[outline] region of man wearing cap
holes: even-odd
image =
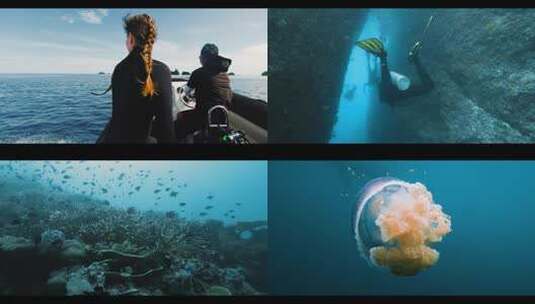
[[[196,107],[194,110],[180,113],[175,125],[176,132],[179,138],[183,138],[188,134],[205,127],[207,120],[208,110],[215,105],[222,105],[228,108],[230,106],[232,98],[232,92],[230,84],[230,80],[227,74],[229,68],[232,61],[219,55],[218,47],[214,44],[208,43],[203,46],[199,59],[202,66],[192,72],[187,84],[186,93],[194,91],[196,102]]]

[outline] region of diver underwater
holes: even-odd
[[[380,59],[381,73],[381,79],[379,87],[380,100],[385,101],[392,104],[399,100],[412,97],[423,95],[431,91],[434,87],[434,83],[430,76],[420,61],[419,57],[419,53],[423,46],[423,41],[426,33],[433,20],[433,16],[431,16],[425,28],[421,39],[415,42],[411,48],[408,55],[408,61],[414,65],[421,82],[419,85],[412,84],[410,79],[406,76],[393,71],[389,69],[387,61],[387,52],[382,41],[376,38],[371,38],[357,41],[356,45],[368,53]]]

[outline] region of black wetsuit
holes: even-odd
[[[175,127],[178,138],[182,138],[189,134],[206,126],[208,110],[215,105],[222,105],[228,108],[230,107],[233,94],[231,89],[229,76],[227,74],[228,68],[223,67],[216,61],[193,71],[188,81],[188,87],[195,89],[196,107],[194,110],[184,112],[179,114]]]
[[[419,96],[431,91],[434,87],[434,83],[427,72],[422,65],[418,56],[415,56],[413,62],[415,65],[418,74],[421,80],[421,84],[417,85],[411,84],[407,90],[403,91],[399,90],[392,82],[388,66],[386,57],[381,57],[381,75],[380,94],[381,100],[392,102],[405,98]]]
[[[109,130],[101,142],[108,143],[172,143],[176,141],[173,125],[171,73],[169,68],[162,62],[153,59],[152,79],[155,85],[156,94],[151,97],[143,97],[141,94],[146,75],[143,61],[138,51],[134,50],[115,67],[112,78],[112,117],[109,124]]]

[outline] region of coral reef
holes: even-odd
[[[213,220],[204,222],[190,221],[170,213],[114,208],[104,202],[83,196],[64,193],[52,195],[37,191],[25,191],[23,195],[7,196],[0,193],[0,206],[10,211],[9,217],[20,220],[0,226],[0,279],[9,277],[11,280],[0,280],[0,294],[49,295],[256,295],[266,289],[265,272],[267,241],[267,222],[244,223],[228,226]],[[240,232],[245,229],[253,231],[252,237],[246,240],[240,238]]]
[[[59,251],[63,248],[63,245],[65,241],[65,236],[63,232],[59,230],[47,230],[41,234],[40,242],[39,245],[40,249],[43,253],[47,253]]]

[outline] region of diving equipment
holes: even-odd
[[[227,144],[246,144],[250,143],[249,141],[243,132],[234,129],[230,127],[228,115],[228,111],[223,105],[216,105],[208,110],[208,122],[206,127],[204,130],[200,130],[195,136],[195,142],[204,143]]]
[[[413,61],[415,56],[417,56],[420,49],[422,48],[424,39],[425,39],[426,35],[427,32],[434,19],[434,16],[430,16],[422,34],[422,35],[419,40],[417,40],[411,48],[409,52],[409,61]]]
[[[421,49],[423,45],[421,41],[417,41],[411,48],[411,50],[409,52],[409,61],[411,61],[412,62],[414,58],[418,53],[420,49]]]
[[[386,55],[383,44],[379,39],[375,38],[368,38],[370,39],[361,40],[356,42],[356,45],[361,48],[367,52],[379,57],[382,57]]]
[[[233,144],[249,144],[249,142],[244,133],[240,131],[236,130],[229,130],[227,134],[223,135],[222,139],[221,140],[222,143]]]
[[[411,83],[410,79],[408,77],[393,71],[390,71],[390,74],[392,82],[400,91],[404,91],[408,89],[410,87]]]
[[[425,38],[427,32],[431,24],[434,19],[434,18],[433,14],[428,20],[428,21],[425,28],[424,29],[422,36],[420,40],[421,41],[423,41]]]

